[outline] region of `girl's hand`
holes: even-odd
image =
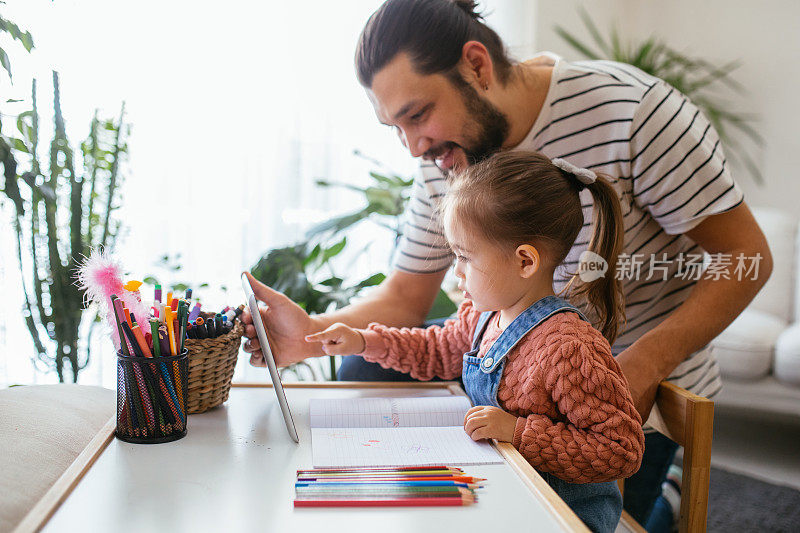
[[[499,441],[509,442],[513,441],[517,421],[517,417],[497,407],[485,406],[475,406],[466,413],[464,423],[464,428],[467,433],[473,440],[477,440],[493,438]]]
[[[305,336],[306,342],[321,342],[323,351],[329,355],[349,355],[363,352],[365,348],[365,341],[361,333],[354,329],[342,323],[336,323],[323,331]]]

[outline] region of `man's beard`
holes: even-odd
[[[478,128],[477,138],[468,145],[460,147],[464,150],[469,165],[473,165],[485,159],[500,150],[507,138],[510,126],[507,118],[500,110],[489,101],[481,97],[474,87],[463,81],[456,85],[462,95],[463,100],[469,115]]]
[[[482,161],[498,151],[506,141],[510,127],[507,117],[489,101],[481,96],[477,90],[463,79],[459,73],[455,72],[447,77],[460,93],[466,109],[468,118],[472,120],[471,124],[477,129],[477,133],[470,132],[474,137],[468,140],[469,145],[462,145],[452,142],[446,142],[433,148],[427,152],[424,157],[436,163],[436,157],[450,149],[460,148],[464,151],[468,166]],[[444,176],[449,176],[458,169],[453,168],[447,169],[439,167]]]

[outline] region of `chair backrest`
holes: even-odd
[[[648,423],[660,432],[684,448],[679,529],[681,533],[706,532],[713,424],[714,403],[709,399],[696,395],[669,382],[662,382],[659,386],[656,398],[657,411],[648,419]],[[623,522],[633,520],[628,516]]]

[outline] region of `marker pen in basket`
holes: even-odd
[[[215,338],[217,335],[216,328],[215,326],[213,317],[212,317],[205,321],[205,325],[207,329],[208,334],[208,338]]]
[[[155,287],[154,297],[154,301],[158,303],[161,303],[162,297],[162,288],[160,284],[156,284]]]
[[[191,301],[192,295],[192,290],[191,288],[187,288],[186,290],[184,299],[187,301],[187,306],[189,306]]]
[[[193,322],[194,321],[199,317],[201,310],[201,303],[197,302],[190,313],[189,312],[188,320]]]
[[[203,339],[208,338],[207,330],[204,319],[202,317],[198,317],[195,321],[195,327],[197,334],[198,339]]]
[[[196,329],[193,323],[189,322],[187,322],[187,338],[190,339],[197,339],[196,330]]]
[[[218,337],[224,333],[222,315],[219,313],[217,313],[214,318],[216,332]]]

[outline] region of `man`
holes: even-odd
[[[474,13],[474,2],[461,0],[389,0],[367,21],[356,51],[357,72],[381,122],[395,129],[402,143],[422,164],[407,211],[407,220],[392,274],[365,300],[336,312],[312,317],[279,293],[256,283],[256,295],[269,306],[263,313],[280,365],[323,354],[319,345],[307,344],[303,337],[339,321],[360,328],[372,321],[394,326],[420,326],[430,309],[452,258],[434,208],[447,186],[447,176],[499,150],[534,150],[610,176],[619,194],[625,217],[625,256],[620,259],[628,270],[605,275],[622,275],[627,319],[613,348],[644,421],[650,413],[659,381],[667,379],[698,394],[711,397],[720,389],[719,370],[706,345],[742,311],[767,280],[773,266],[766,242],[728,171],[717,133],[691,102],[667,84],[627,65],[604,61],[567,62],[544,56],[520,64],[509,60],[499,37]],[[641,523],[645,523],[675,452],[675,444],[653,432],[647,436],[642,470],[626,483],[626,509]],[[592,195],[582,192],[585,226],[556,278],[555,292],[564,290],[588,243],[592,220]],[[374,379],[373,371],[354,355],[342,364],[341,377]],[[248,325],[246,350],[252,353],[251,364],[264,365],[253,328]],[[719,275],[698,277],[686,273],[699,270],[702,251],[713,255],[709,270]],[[749,258],[748,277],[732,275]]]

